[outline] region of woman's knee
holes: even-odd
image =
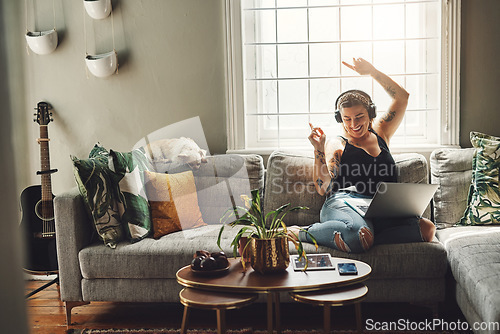
[[[433,222],[426,218],[420,218],[419,223],[419,225],[421,233],[423,240],[428,242],[433,240],[435,235],[436,229],[436,228]]]

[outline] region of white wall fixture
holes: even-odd
[[[118,64],[117,59],[117,54],[115,50],[107,53],[96,55],[87,55],[85,60],[87,67],[91,73],[95,76],[100,78],[109,76],[115,73],[117,69]]]
[[[56,20],[55,5],[54,0],[52,1],[53,21],[53,29],[49,30],[43,30],[37,31],[36,28],[33,31],[28,28],[29,14],[29,9],[28,0],[25,0],[25,18],[26,32],[25,37],[28,45],[31,50],[35,53],[40,55],[44,55],[52,53],[56,49],[58,45],[58,35],[56,29]],[[35,0],[33,0],[32,4],[33,14],[33,18],[36,27],[37,20]],[[46,13],[46,11],[41,11],[42,13]]]
[[[58,36],[55,28],[47,31],[36,32],[26,31],[26,40],[31,50],[37,54],[42,55],[50,54],[52,52],[57,48],[58,42]]]
[[[99,53],[95,50],[94,54],[89,54],[88,50],[87,39],[86,17],[84,12],[83,22],[85,46],[85,62],[88,70],[95,76],[101,78],[107,77],[117,72],[118,66],[117,54],[115,46],[113,15],[111,8],[111,0],[83,0],[85,10],[92,19],[103,19],[110,15],[111,21],[112,51],[104,53]],[[94,25],[93,20],[91,25]],[[87,79],[88,77],[88,71],[87,73]]]
[[[111,0],[84,0],[84,6],[89,16],[94,19],[103,19],[107,17],[111,13],[112,9]]]

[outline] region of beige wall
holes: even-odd
[[[162,127],[189,118],[199,115],[211,153],[224,153],[226,149],[225,118],[224,39],[223,0],[114,0],[113,18],[94,21],[84,13],[83,1],[71,1],[55,0],[56,26],[62,39],[57,49],[51,54],[42,56],[22,50],[21,57],[25,70],[24,86],[25,92],[24,100],[26,110],[18,110],[26,114],[18,126],[26,128],[25,134],[27,151],[25,157],[28,176],[20,177],[28,184],[41,182],[34,173],[39,167],[38,126],[30,121],[31,115],[30,109],[43,100],[53,104],[54,122],[49,124],[51,167],[60,171],[52,176],[54,194],[63,191],[74,185],[70,155],[85,157],[95,142],[99,141],[106,147],[121,151],[129,150],[142,137]],[[84,60],[85,54],[84,21],[87,34],[87,51],[91,54],[102,53],[112,50],[112,26],[120,65],[118,74],[105,78],[97,78],[86,72]],[[33,1],[28,1],[29,29],[48,30],[53,26],[53,13],[52,0],[36,1],[37,27],[33,18]],[[21,18],[16,31],[24,31],[24,5],[20,6]]]
[[[462,0],[462,8],[461,81],[460,143],[462,147],[471,147],[469,136],[470,131],[479,131],[500,137],[500,102],[499,98],[500,88],[500,66],[499,62],[500,48],[500,0]]]

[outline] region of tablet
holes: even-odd
[[[315,254],[307,255],[308,263],[307,271],[312,270],[336,270],[334,265],[330,253],[321,253],[319,254]],[[293,268],[296,271],[300,271],[304,270],[305,264],[305,259],[303,258],[299,259],[299,255],[292,255],[290,256]]]

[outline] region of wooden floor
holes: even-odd
[[[180,304],[92,302],[88,305],[73,308],[71,329],[94,328],[180,328],[183,308]],[[53,285],[48,288],[34,295],[27,300],[27,311],[31,333],[52,334],[67,333],[64,304],[60,300],[59,285]],[[432,314],[428,308],[409,304],[394,303],[376,304],[366,303],[362,305],[363,318],[379,321],[397,321],[401,319],[407,319],[411,321],[423,321],[432,319]],[[282,322],[282,328],[309,329],[322,329],[322,308],[296,303],[286,303],[281,306]],[[241,309],[228,311],[226,318],[228,328],[233,329],[243,328],[266,329],[266,310],[263,304],[257,303]],[[355,329],[354,307],[350,306],[333,308],[332,319],[332,329]],[[188,328],[216,328],[215,312],[206,310],[193,310],[190,317]],[[440,311],[440,318],[449,321],[465,320],[456,305],[442,305]],[[26,281],[26,294],[46,283],[46,281]]]

